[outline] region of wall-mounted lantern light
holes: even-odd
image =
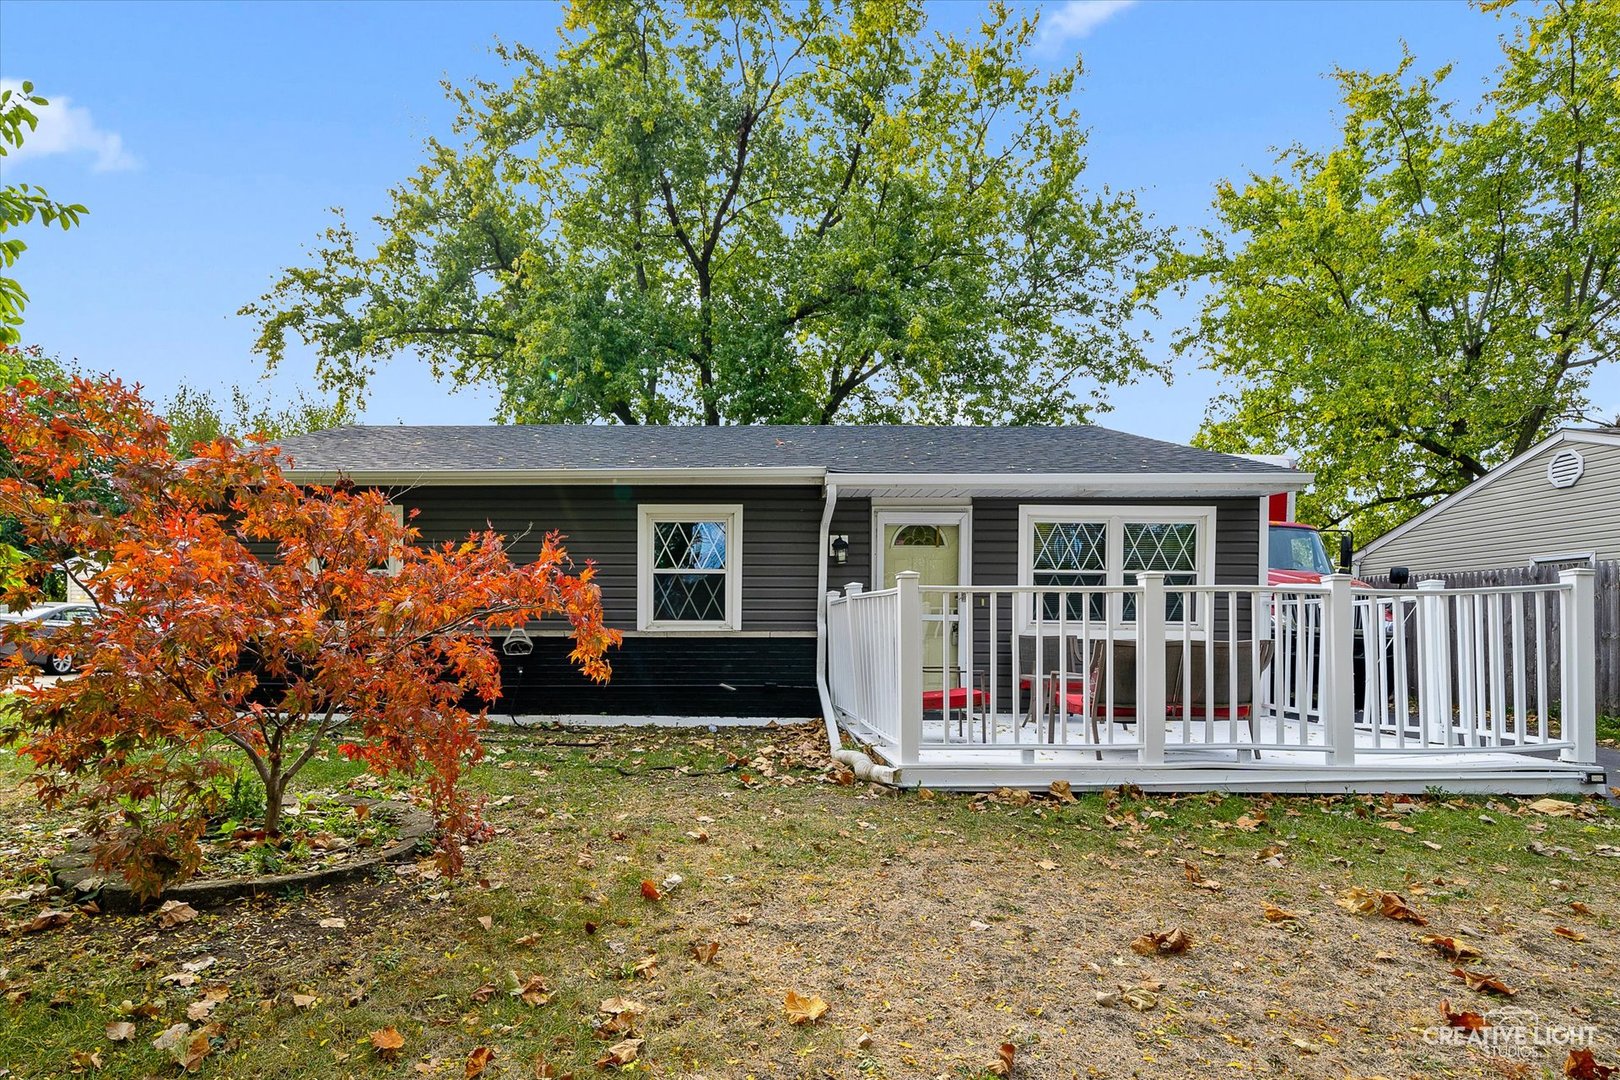
[[[836,565],[844,565],[847,561],[847,555],[849,547],[849,540],[847,534],[835,534],[830,538],[829,557],[832,563]]]

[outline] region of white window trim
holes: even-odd
[[[1020,504],[1019,511],[1018,554],[1018,581],[1021,586],[1034,586],[1032,534],[1036,523],[1095,522],[1106,524],[1107,548],[1106,587],[1124,586],[1123,533],[1125,523],[1190,523],[1198,527],[1196,583],[1200,587],[1214,584],[1217,510],[1213,505],[1144,507],[1140,506],[1092,504]],[[1106,610],[1107,622],[1113,625],[1115,637],[1134,638],[1137,621],[1124,621],[1122,597],[1110,596]],[[1018,631],[1022,636],[1032,632],[1034,624],[1034,597],[1030,594],[1018,608]],[[1191,632],[1201,636],[1209,632],[1203,614],[1211,608],[1207,601],[1195,605],[1199,616],[1190,625]],[[1043,620],[1043,626],[1051,632],[1055,624]],[[1181,627],[1183,623],[1166,621],[1169,626]]]
[[[972,524],[971,504],[964,503],[952,505],[935,502],[908,505],[885,501],[872,503],[871,563],[872,581],[870,588],[875,591],[885,587],[886,527],[893,525],[927,524],[953,526],[959,528],[959,587],[971,586]]]
[[[374,570],[373,573],[385,573],[391,577],[399,575],[403,567],[402,552],[392,549],[386,562],[386,571]],[[405,523],[405,507],[395,503],[389,503],[387,507],[396,525],[403,527]]]
[[[696,631],[742,631],[742,571],[743,507],[739,504],[640,504],[638,508],[637,589],[637,626],[639,631],[673,633]],[[726,616],[723,620],[696,621],[658,620],[653,619],[653,526],[660,521],[720,520],[726,524],[725,606]]]

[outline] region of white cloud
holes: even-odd
[[[1039,43],[1046,48],[1054,48],[1069,41],[1084,38],[1104,22],[1135,4],[1137,0],[1066,0],[1043,10],[1039,30]]]
[[[9,149],[7,161],[66,154],[86,154],[93,156],[92,169],[98,172],[127,170],[138,166],[138,162],[125,147],[121,135],[97,127],[88,108],[74,105],[67,96],[44,94],[50,101],[46,106],[29,106],[39,120],[32,132],[25,132],[21,148]],[[21,81],[0,78],[0,88],[20,95]]]

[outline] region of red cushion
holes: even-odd
[[[1210,710],[1201,705],[1194,705],[1189,711],[1193,720],[1201,720],[1207,717],[1214,719],[1230,719],[1234,714],[1230,706],[1217,706]],[[1179,717],[1183,714],[1183,706],[1178,703],[1167,703],[1166,712],[1168,716]],[[1242,704],[1237,707],[1235,716],[1240,719],[1246,719],[1252,711],[1250,705]]]
[[[923,709],[928,710],[939,710],[943,709],[944,691],[936,690],[923,692]],[[966,688],[959,687],[950,689],[950,709],[961,709],[966,707],[968,699],[968,692]],[[985,690],[975,689],[971,693],[974,707],[988,705],[989,695]]]

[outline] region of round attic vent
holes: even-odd
[[[1549,463],[1547,469],[1548,482],[1555,488],[1568,488],[1574,485],[1584,473],[1584,458],[1578,451],[1566,450],[1555,456]]]

